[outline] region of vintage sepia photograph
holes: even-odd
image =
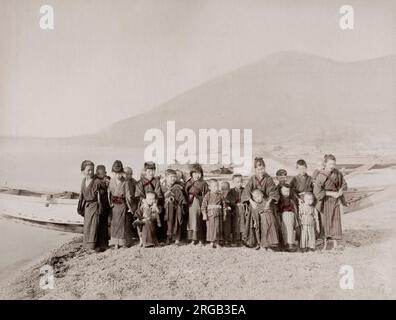
[[[182,317],[188,315],[248,315],[247,300],[395,300],[396,289],[396,2],[391,0],[161,0],[0,0],[0,300],[152,300],[144,311],[146,315]],[[162,300],[177,300],[181,308],[164,305]],[[204,301],[190,308],[182,307],[183,301]]]

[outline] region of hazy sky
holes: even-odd
[[[117,121],[156,106],[184,91],[231,70],[259,60],[276,51],[301,51],[343,61],[363,60],[396,53],[396,1],[284,0],[269,1],[259,0],[114,0],[0,0],[0,135],[67,136],[94,132],[102,129]],[[355,30],[345,32],[339,28],[339,8],[345,4],[353,5],[355,12]],[[40,8],[43,4],[53,5],[55,12],[55,30],[45,32],[39,28]]]

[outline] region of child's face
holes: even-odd
[[[252,197],[255,202],[260,203],[263,201],[263,194],[260,192],[253,192]]]
[[[177,180],[177,176],[174,174],[169,174],[166,176],[166,180],[167,184],[171,186],[174,185]]]
[[[255,169],[256,175],[260,177],[263,177],[266,172],[265,167],[266,166],[257,166]]]
[[[305,203],[310,206],[314,203],[314,198],[311,194],[308,194],[304,195],[304,203]]]
[[[287,197],[291,196],[290,195],[290,188],[286,187],[282,187],[281,190],[281,192],[282,196]]]
[[[303,175],[305,175],[307,171],[307,168],[303,165],[298,165],[297,168],[298,174]]]
[[[332,160],[333,159],[328,159],[325,163],[325,170],[329,172],[331,172],[334,168],[335,170],[336,165],[336,161]]]
[[[126,170],[125,173],[126,179],[128,180],[132,179],[133,175],[133,171],[131,170]]]
[[[221,190],[223,194],[223,195],[227,195],[228,191],[229,193],[230,187],[228,183],[224,183],[224,181],[221,185]]]
[[[88,178],[92,178],[94,174],[94,170],[93,166],[87,165],[84,170],[83,172],[84,176]]]
[[[155,170],[153,169],[146,169],[145,174],[146,178],[150,180],[153,178],[154,178],[155,172]]]
[[[200,179],[201,177],[201,173],[199,172],[193,172],[192,175],[193,180],[195,180],[195,181]]]
[[[219,186],[218,182],[211,182],[209,186],[210,191],[215,192],[217,192],[219,190]]]
[[[238,177],[234,178],[233,182],[235,187],[237,188],[241,188],[243,184],[242,177]]]
[[[104,169],[101,169],[97,170],[97,176],[101,179],[105,178],[107,173],[106,172]]]
[[[151,194],[147,194],[146,197],[146,201],[148,205],[153,205],[155,202],[155,195],[150,193]]]

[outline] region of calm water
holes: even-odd
[[[24,264],[29,262],[68,241],[78,235],[70,233],[67,233],[51,230],[11,221],[0,218],[0,232],[1,236],[0,240],[0,279],[5,278],[15,271]]]

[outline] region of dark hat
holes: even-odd
[[[84,160],[81,164],[81,171],[84,171],[87,166],[93,166],[94,168],[94,163],[92,161],[88,160]]]
[[[276,176],[287,176],[287,171],[284,169],[280,169],[276,172]]]
[[[144,164],[144,170],[151,169],[156,170],[156,164],[154,162],[150,161],[146,162]]]
[[[193,172],[197,172],[200,173],[203,178],[203,170],[200,164],[196,163],[197,164],[192,164],[190,167],[190,176],[192,176]]]
[[[112,168],[112,172],[117,173],[124,173],[124,170],[122,162],[119,160],[115,160],[117,161],[114,161]]]

